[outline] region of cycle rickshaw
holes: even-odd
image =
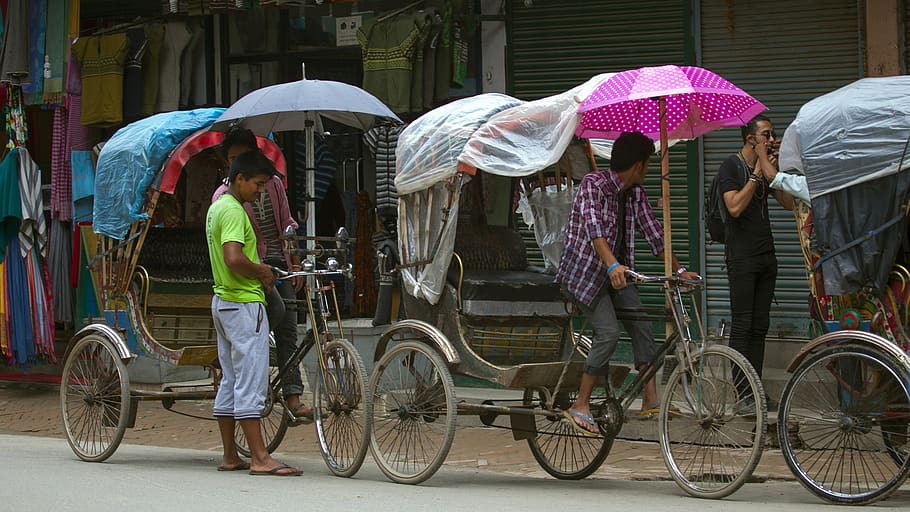
[[[765,396],[757,374],[740,354],[722,345],[706,343],[698,310],[689,307],[701,282],[687,282],[675,276],[651,278],[633,273],[634,280],[664,284],[669,307],[620,312],[624,316],[672,321],[673,328],[652,364],[624,387],[628,367],[612,367],[610,381],[599,384],[591,401],[600,436],[579,435],[561,414],[573,403],[590,339],[575,326],[573,305],[563,296],[550,273],[528,269],[524,241],[510,228],[484,223],[484,182],[498,176],[517,180],[547,266],[558,264],[564,228],[572,200],[572,180],[596,168],[589,141],[574,140],[576,96],[597,79],[563,94],[527,103],[501,94],[485,94],[453,102],[428,113],[410,124],[399,137],[397,186],[399,195],[398,243],[405,318],[381,334],[368,389],[373,401],[371,452],[380,469],[394,482],[416,484],[432,476],[443,462],[454,438],[456,415],[478,415],[487,426],[506,418],[516,440],[526,440],[536,460],[548,474],[561,479],[582,479],[592,474],[604,461],[643,382],[657,374],[666,355],[678,362],[664,390],[659,425],[662,453],[673,478],[686,492],[699,497],[721,498],[735,491],[749,478],[761,455],[767,426],[764,408],[750,416],[736,406],[742,398],[735,379],[755,397]],[[524,391],[520,400],[471,403],[456,398],[453,374]]]
[[[798,480],[813,494],[835,503],[862,504],[885,498],[902,485],[910,469],[910,366],[908,328],[910,324],[910,276],[907,246],[907,221],[910,180],[908,152],[910,137],[910,76],[863,79],[804,104],[782,140],[780,169],[798,169],[805,175],[812,204],[800,203],[795,216],[809,274],[810,314],[821,333],[800,351],[787,368],[792,374],[781,396],[778,416],[780,441],[784,458]]]
[[[225,109],[213,108],[159,114],[123,127],[106,144],[99,157],[95,187],[94,233],[82,232],[98,241],[86,244],[101,317],[94,318],[71,339],[64,358],[60,395],[66,438],[76,455],[86,461],[103,462],[115,452],[127,429],[134,426],[139,401],[160,401],[169,410],[182,400],[213,400],[219,381],[216,338],[211,316],[212,277],[204,229],[204,218],[213,193],[224,177],[214,147],[224,135],[207,129]],[[322,281],[345,270],[338,257],[347,250],[332,249],[334,243],[346,243],[345,238],[322,240],[309,254],[319,252],[327,266],[310,261],[298,275],[314,277],[315,285],[305,288],[304,300],[297,301],[315,327],[283,368],[274,359],[262,425],[263,438],[270,453],[278,447],[289,424],[280,384],[281,375],[313,349],[317,359],[313,409],[321,453],[332,473],[350,477],[361,467],[367,448],[370,417],[364,365],[354,346],[344,338],[340,316],[335,327],[326,321],[335,289]],[[150,361],[166,363],[171,368],[200,368],[196,374],[209,380],[182,388],[172,384],[162,390],[131,385],[130,370]],[[257,142],[283,176],[286,166],[281,152],[271,139],[260,137]],[[241,429],[235,429],[240,451],[248,451]]]

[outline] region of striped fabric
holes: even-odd
[[[72,169],[67,144],[67,120],[68,114],[66,108],[60,105],[54,110],[51,156],[51,218],[69,221],[72,217],[72,196],[71,189]]]
[[[22,220],[20,227],[19,238],[21,246],[21,253],[24,258],[32,248],[36,247],[43,259],[47,257],[47,227],[43,211],[43,200],[41,190],[41,171],[24,146],[19,148],[18,154],[19,164],[19,185],[21,198]]]
[[[375,160],[376,178],[376,210],[382,215],[388,212],[392,215],[396,214],[398,206],[398,196],[394,183],[396,168],[396,149],[399,135],[406,125],[399,126],[381,126],[375,127],[365,133],[364,142],[370,150]]]

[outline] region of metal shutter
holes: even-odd
[[[765,114],[773,121],[777,133],[782,134],[799,109],[805,102],[860,78],[863,74],[863,1],[793,0],[775,3],[772,9],[756,9],[756,4],[723,0],[701,0],[701,28],[702,66],[719,74],[762,101],[769,109]],[[772,200],[772,221],[779,268],[775,302],[772,306],[770,337],[808,337],[806,274],[791,213],[783,210]],[[708,286],[707,295],[708,325],[713,326],[721,319],[729,319],[729,297],[722,245],[708,245],[706,249]],[[722,160],[742,147],[738,129],[726,129],[706,135],[704,139],[704,183],[710,183]]]

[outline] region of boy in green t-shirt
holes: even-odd
[[[206,217],[206,235],[215,284],[212,313],[218,340],[218,355],[223,375],[216,396],[213,415],[217,418],[224,451],[220,471],[248,470],[254,475],[295,476],[302,474],[300,470],[279,462],[268,453],[261,434],[260,425],[268,383],[268,339],[269,327],[265,309],[265,291],[273,287],[275,279],[270,266],[260,263],[257,252],[255,234],[243,206],[244,202],[255,200],[275,173],[273,163],[258,150],[238,155],[231,167],[229,191],[212,204]],[[252,460],[248,464],[239,457],[234,439],[235,421],[239,421],[249,446]]]

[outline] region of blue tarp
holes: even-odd
[[[186,138],[195,132],[210,125],[224,112],[225,108],[206,108],[197,110],[161,113],[130,124],[118,130],[102,149],[96,166],[93,228],[95,232],[120,240],[124,239],[132,222],[147,216],[143,211],[147,191],[174,148]]]

